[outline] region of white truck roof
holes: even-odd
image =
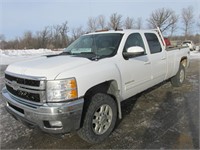
[[[92,32],[85,35],[94,34],[102,34],[106,33],[105,34],[110,33],[114,33],[129,34],[135,32],[142,33],[146,32],[151,33],[155,33],[156,31],[156,29],[149,30],[145,30],[131,29],[122,29],[124,30],[120,29],[121,30],[99,30],[95,32]]]

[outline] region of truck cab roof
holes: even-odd
[[[139,33],[145,33],[146,32],[150,33],[154,33],[157,31],[153,29],[151,30],[146,30],[132,29],[120,29],[118,30],[97,30],[97,31],[86,34],[86,35],[95,34],[100,34],[115,33],[128,34],[136,32]]]

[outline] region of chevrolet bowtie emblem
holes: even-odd
[[[14,90],[18,90],[20,88],[17,82],[16,81],[12,81],[11,84],[11,85]]]

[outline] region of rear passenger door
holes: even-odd
[[[148,45],[150,53],[150,57],[152,74],[153,83],[157,84],[158,83],[164,80],[166,73],[167,69],[166,54],[165,50],[163,50],[157,35],[154,33],[145,33],[145,35]]]

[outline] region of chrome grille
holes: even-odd
[[[32,102],[36,103],[40,103],[45,102],[46,97],[45,94],[45,81],[43,80],[38,80],[26,78],[14,76],[13,75],[5,74],[5,79],[6,87],[9,92],[16,97],[17,97],[23,100]]]
[[[33,80],[20,78],[18,77],[10,76],[12,75],[5,74],[5,78],[10,81],[16,81],[17,83],[26,85],[31,86],[39,87],[40,85],[40,81]]]

